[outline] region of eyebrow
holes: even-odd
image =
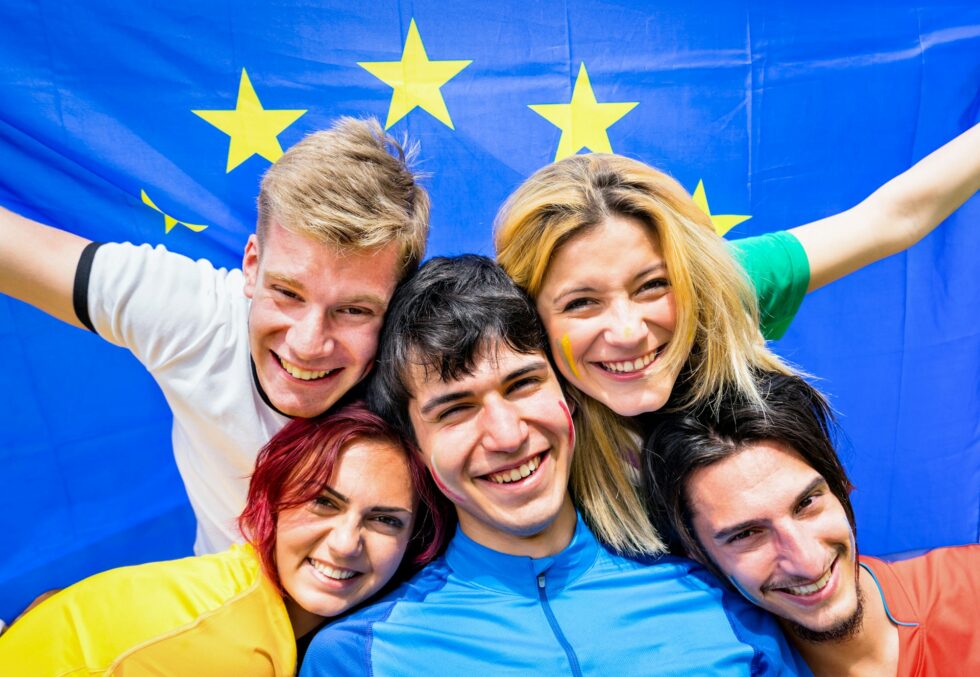
[[[400,507],[382,506],[372,506],[370,512],[379,512],[390,513],[401,512],[411,514],[414,512],[409,509]],[[345,496],[329,486],[324,486],[322,492],[328,494],[344,503],[350,503],[349,499]]]
[[[375,305],[383,309],[387,307],[388,303],[386,300],[374,294],[359,294],[341,300],[339,305],[348,304],[355,304],[359,303]],[[297,279],[291,276],[273,271],[268,271],[267,277],[277,282],[287,285],[300,291],[305,293],[305,286]]]
[[[750,519],[729,527],[723,528],[714,534],[713,539],[717,541],[725,540],[732,535],[738,533],[759,523],[758,519]],[[805,497],[821,486],[828,487],[827,483],[824,477],[818,475],[800,492],[798,493],[793,502],[793,506],[797,506]]]
[[[268,271],[265,275],[275,281],[283,283],[300,290],[304,290],[304,285],[297,279],[283,273],[279,273],[274,271]]]
[[[426,415],[440,406],[466,398],[474,395],[474,391],[470,390],[464,390],[460,391],[455,391],[434,397],[421,406],[419,410],[421,414]],[[507,383],[516,380],[529,373],[545,369],[547,365],[546,361],[542,360],[534,360],[534,361],[519,368],[507,374],[501,381],[501,383]]]
[[[597,290],[593,287],[587,285],[564,290],[555,296],[553,300],[556,304],[565,297],[572,294],[594,292]],[[632,282],[657,272],[666,272],[666,266],[665,262],[661,261],[642,270],[633,277]]]

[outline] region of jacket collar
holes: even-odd
[[[501,592],[507,592],[537,598],[538,576],[545,575],[548,590],[560,589],[573,582],[590,568],[598,556],[600,544],[578,514],[576,527],[571,541],[567,547],[551,557],[534,558],[504,554],[481,545],[471,539],[458,527],[455,535],[448,547],[445,557],[450,569],[466,582]]]

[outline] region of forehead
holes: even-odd
[[[686,484],[687,498],[695,520],[713,527],[781,514],[792,507],[800,492],[820,476],[795,450],[777,441],[760,441],[747,444],[743,450],[707,467],[700,468],[690,475]]]
[[[646,267],[662,257],[658,234],[654,228],[649,227],[637,218],[613,214],[597,224],[573,235],[554,252],[543,281],[543,287],[551,289],[559,285],[568,277],[596,278],[596,282],[602,282],[606,277],[619,271],[627,264],[633,267],[638,265]]]
[[[550,380],[557,380],[543,351],[536,351],[526,354],[517,352],[498,339],[483,345],[474,357],[471,373],[460,373],[456,379],[442,380],[437,370],[425,365],[414,363],[410,365],[406,375],[407,385],[415,402],[447,392],[467,390],[474,388],[491,388],[503,383],[519,370],[538,364],[543,364]]]
[[[359,439],[344,445],[328,483],[330,487],[354,502],[363,502],[375,505],[396,505],[408,508],[414,500],[415,494],[405,450],[388,440],[374,439]]]
[[[603,245],[611,240],[627,242],[633,246],[645,249],[649,247],[659,254],[660,242],[657,231],[639,219],[631,216],[612,214],[597,223],[571,236],[557,251],[555,255],[576,259],[581,263],[588,262],[591,258],[581,256],[585,250],[594,253],[600,253],[609,247]]]
[[[270,273],[290,277],[303,284],[314,285],[326,281],[334,286],[365,287],[373,291],[385,291],[390,297],[400,273],[401,253],[398,243],[392,242],[374,249],[361,249],[350,247],[341,247],[316,239],[312,235],[292,230],[272,221],[259,251],[262,262]]]

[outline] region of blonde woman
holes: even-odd
[[[758,327],[769,337],[778,336],[792,319],[805,293],[916,243],[980,187],[980,129],[978,125],[926,158],[848,211],[792,230],[734,243],[734,252],[714,232],[709,219],[675,180],[640,162],[616,155],[578,155],[544,167],[527,180],[503,205],[495,223],[497,261],[535,301],[548,335],[555,361],[575,402],[579,447],[571,483],[580,506],[596,532],[614,549],[630,553],[658,553],[663,547],[645,515],[633,481],[640,416],[661,409],[669,401],[672,408],[716,405],[721,394],[734,388],[760,402],[752,377],[753,370],[790,371],[763,343]]]

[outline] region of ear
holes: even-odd
[[[249,236],[243,256],[242,269],[244,277],[244,293],[247,298],[252,299],[253,297],[259,274],[260,252],[256,233]]]

